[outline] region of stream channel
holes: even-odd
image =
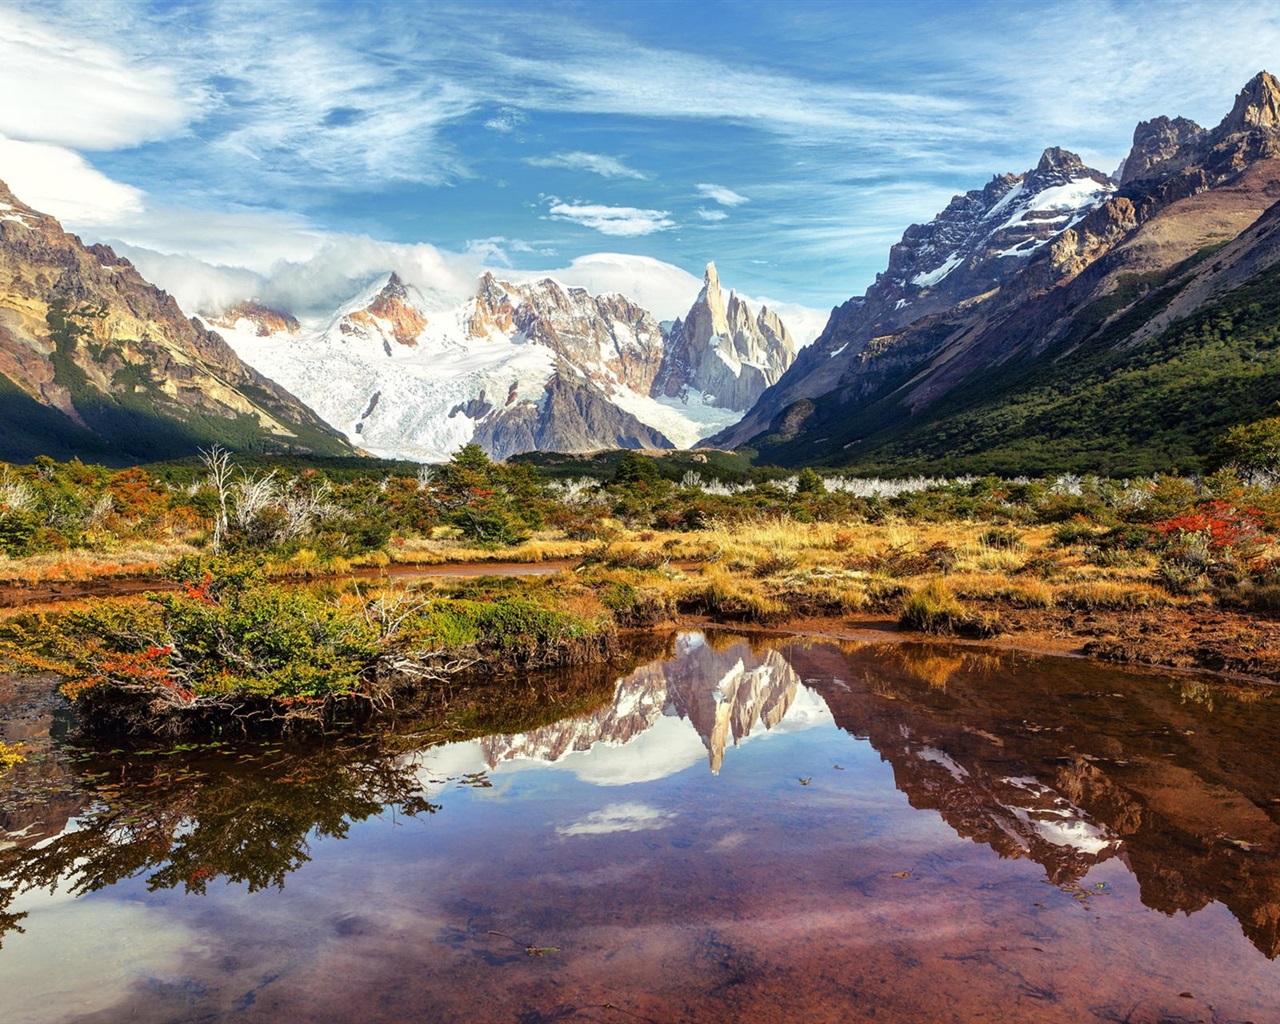
[[[528,698],[510,715],[471,709],[444,723],[401,722],[372,736],[307,744],[233,742],[87,750],[65,743],[66,713],[41,678],[0,678],[0,723],[34,752],[0,787],[0,1016],[6,1024],[65,1022],[723,1022],[1280,1022],[1280,694],[1186,675],[1118,671],[1084,661],[934,644],[852,644],[684,632],[627,666],[580,679],[502,681]]]

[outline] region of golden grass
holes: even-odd
[[[154,573],[164,564],[181,557],[198,553],[198,549],[187,543],[179,541],[137,542],[108,553],[79,549],[13,558],[0,554],[0,582],[40,583],[45,582],[79,581],[109,577],[146,575]]]
[[[1066,585],[1057,590],[1059,602],[1065,605],[1083,610],[1132,610],[1171,606],[1174,602],[1167,592],[1149,583],[1122,580],[1096,579],[1090,581]]]

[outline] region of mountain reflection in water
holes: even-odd
[[[235,950],[226,924],[250,893],[260,927],[278,927],[290,963],[316,958],[315,978],[333,969],[327,939],[307,943],[291,932],[325,906],[343,943],[372,944],[358,955],[371,987],[423,956],[453,981],[432,974],[431,1010],[372,1012],[365,980],[325,999],[356,999],[365,1019],[466,1019],[467,992],[494,971],[509,973],[512,991],[470,1019],[610,1019],[603,1006],[654,1019],[829,1019],[920,1019],[1012,1012],[1020,1020],[1196,1020],[1181,986],[1223,984],[1213,1011],[1226,1020],[1280,1004],[1280,704],[1271,690],[1101,669],[1083,662],[940,645],[851,645],[689,633],[676,637],[668,655],[615,681],[547,684],[555,700],[583,712],[570,717],[514,715],[521,732],[478,730],[472,705],[365,740],[304,747],[276,744],[104,753],[35,764],[0,801],[0,991],[24,993],[11,1020],[62,1019],[95,1004],[81,991],[51,1014],[35,964],[56,909],[39,892],[145,902],[168,890],[165,913],[208,929]],[[236,1003],[222,974],[188,956],[181,969],[156,959],[155,974],[190,972],[183,998],[201,1020],[298,1014],[316,992]],[[102,1018],[177,1019],[170,990],[132,979],[99,1005]],[[1030,951],[1122,977],[1087,998],[1026,958]],[[1098,937],[1140,950],[1146,981],[1136,987],[1127,964],[1083,962]],[[1249,963],[1206,907],[1226,907],[1258,954]],[[1025,888],[1035,878],[999,868],[1000,863],[1030,863],[1057,902]],[[364,936],[373,907],[394,923],[395,941]],[[58,776],[59,799],[33,805],[40,770]],[[1171,934],[1126,901],[1125,887],[1179,930]],[[921,939],[931,900],[943,908],[938,939]],[[922,996],[910,970],[928,961],[936,993]],[[912,811],[890,799],[882,762]],[[835,919],[857,912],[858,934]],[[569,936],[542,946],[529,935]],[[474,737],[440,745],[440,735]]]

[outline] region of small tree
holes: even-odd
[[[215,556],[220,555],[229,520],[229,502],[233,469],[229,453],[218,444],[214,444],[207,450],[200,450],[200,457],[208,472],[208,483],[216,493],[219,505],[219,511],[216,517],[212,542],[212,551]]]
[[[796,494],[818,494],[825,493],[826,487],[822,478],[816,471],[809,467],[804,467],[797,477]]]
[[[1225,464],[1235,469],[1241,476],[1258,483],[1270,483],[1280,476],[1280,415],[1233,427],[1220,439],[1219,446]]]

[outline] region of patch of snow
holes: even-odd
[[[933,747],[924,747],[917,752],[917,756],[922,760],[939,764],[946,768],[951,775],[958,780],[966,780],[969,775],[968,771],[946,753]]]
[[[1015,246],[995,253],[995,258],[1004,257],[1023,257],[1028,256],[1050,240],[1052,240],[1048,238],[1040,240],[1032,239],[1022,242]]]
[[[1087,177],[1072,180],[1064,184],[1047,188],[1029,198],[1018,211],[1002,223],[993,233],[1011,228],[1018,224],[1039,223],[1053,223],[1075,214],[1077,218],[1102,202],[1114,191],[1114,185],[1103,185]],[[1041,217],[1028,218],[1028,214],[1044,211],[1061,211],[1061,216],[1049,218]]]
[[[1021,195],[1024,190],[1025,182],[1018,182],[1015,186],[1008,191],[1003,197],[988,210],[984,217],[985,220],[992,220],[1017,200]]]
[[[1096,855],[1115,845],[1119,841],[1100,827],[1074,816],[1065,810],[1060,812],[1039,810],[1029,811],[1019,808],[1013,808],[1015,815],[1047,842],[1057,847],[1070,847],[1087,854]]]
[[[834,358],[844,352],[849,347],[847,341],[846,343],[830,353],[829,354],[829,358]],[[906,301],[901,299],[898,304],[900,306]]]
[[[939,283],[962,263],[964,257],[962,253],[957,252],[952,254],[943,264],[931,271],[912,276],[910,283],[918,287],[931,287]]]
[[[686,390],[683,397],[648,397],[621,386],[615,386],[611,396],[615,405],[634,416],[643,423],[659,431],[679,448],[692,448],[700,440],[738,422],[743,416],[742,412],[715,405],[712,397],[698,391]]]

